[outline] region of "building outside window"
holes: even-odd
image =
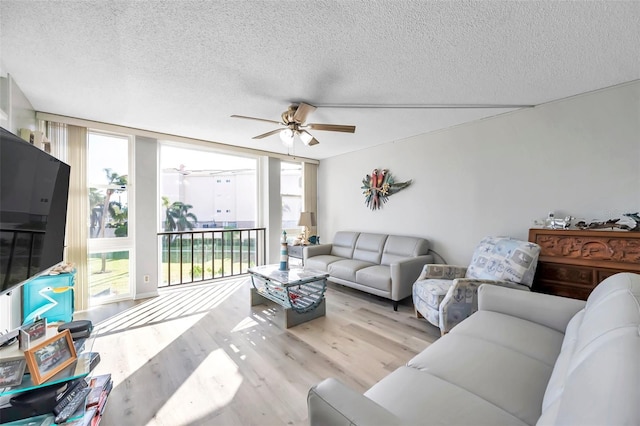
[[[204,232],[253,228],[257,227],[257,158],[216,152],[192,145],[187,146],[164,141],[160,147],[160,191],[158,227],[159,232],[195,231],[194,233],[165,235],[161,240],[161,286],[187,281],[217,278],[239,266],[232,263],[244,255],[240,252],[234,257],[226,258],[232,246],[239,251],[242,244],[250,244],[246,240],[238,241],[247,237],[247,233]],[[233,242],[226,239],[238,240]]]

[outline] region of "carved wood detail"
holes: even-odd
[[[532,290],[570,297],[585,299],[594,287],[605,278],[616,273],[629,271],[640,273],[640,232],[576,230],[529,229],[529,241],[535,242],[542,247]]]
[[[547,235],[541,235],[536,241],[541,247],[541,255],[547,256],[577,258],[600,260],[612,260],[617,262],[630,263],[640,263],[640,240],[625,240],[618,238],[586,237],[582,237]]]

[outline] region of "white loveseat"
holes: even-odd
[[[398,309],[398,301],[411,296],[413,284],[418,277],[424,265],[433,261],[433,256],[429,254],[429,241],[419,237],[341,231],[337,232],[331,244],[305,246],[303,253],[304,267],[329,273],[331,281],[393,300],[394,311]]]
[[[586,302],[577,300],[483,284],[479,290],[479,310],[412,359],[376,384],[363,395],[348,388],[335,379],[328,379],[313,387],[308,395],[310,425],[410,425],[427,424],[450,425],[640,425],[640,274],[620,273],[608,278],[595,288]]]

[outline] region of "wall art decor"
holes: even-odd
[[[362,181],[363,185],[362,187],[366,205],[373,210],[381,208],[383,203],[387,202],[389,196],[405,188],[411,184],[413,180],[409,180],[405,182],[396,182],[389,171],[387,169],[379,170],[375,168],[370,176],[368,173]]]

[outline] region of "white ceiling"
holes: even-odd
[[[276,128],[271,124],[230,118],[231,113],[277,120],[291,102],[303,101],[320,107],[307,121],[358,126],[355,134],[312,131],[321,144],[307,148],[298,141],[290,154],[320,159],[502,113],[511,109],[338,108],[334,105],[392,105],[481,104],[536,105],[640,78],[640,1],[517,1],[449,2],[393,0],[333,1],[22,1],[0,0],[0,65],[2,72],[11,74],[36,110],[281,153],[288,152],[277,136],[255,141],[251,137]]]

